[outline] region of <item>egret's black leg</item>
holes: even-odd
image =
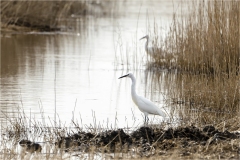
[[[148,124],[149,119],[148,116],[145,115],[144,125]]]
[[[146,114],[144,120],[144,126],[146,123]]]

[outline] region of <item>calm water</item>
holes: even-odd
[[[1,95],[0,104],[1,110],[0,117],[2,126],[7,125],[6,116],[9,118],[19,117],[19,113],[23,110],[27,117],[41,122],[45,124],[55,120],[66,126],[68,126],[73,118],[77,122],[82,126],[123,127],[133,127],[143,124],[143,115],[132,102],[130,89],[131,83],[130,79],[119,79],[117,78],[129,72],[133,72],[137,80],[137,92],[141,95],[145,96],[158,104],[159,107],[168,107],[166,102],[168,89],[173,84],[175,79],[174,74],[168,74],[163,71],[159,72],[157,80],[151,72],[146,71],[146,56],[144,50],[145,41],[139,41],[139,39],[147,34],[153,33],[154,29],[154,23],[158,24],[159,28],[159,34],[163,39],[168,27],[172,20],[173,7],[176,9],[180,2],[173,3],[170,1],[136,1],[124,2],[120,1],[114,5],[115,11],[110,7],[108,15],[102,16],[88,16],[85,18],[75,18],[73,23],[75,26],[63,32],[55,33],[2,33],[1,38]],[[149,116],[150,121],[158,122],[162,120],[160,117]],[[69,22],[74,20],[69,18]]]

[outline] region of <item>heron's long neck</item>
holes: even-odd
[[[145,51],[148,52],[148,40],[150,39],[146,38],[147,42],[146,40],[145,47]]]

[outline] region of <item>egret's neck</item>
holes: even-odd
[[[135,97],[137,95],[136,92],[136,79],[133,77],[131,77],[132,83],[131,89],[131,93],[132,97]]]

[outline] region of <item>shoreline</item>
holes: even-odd
[[[228,128],[228,124],[225,126],[219,126],[207,125],[202,127],[198,127],[191,125],[179,126],[175,128],[161,129],[164,127],[156,125],[147,127],[140,127],[130,133],[126,133],[123,129],[109,130],[95,132],[91,131],[84,131],[78,126],[76,126],[77,131],[69,130],[66,128],[56,128],[51,131],[43,127],[38,127],[43,131],[48,130],[48,133],[41,132],[44,136],[44,142],[35,142],[30,138],[25,137],[35,137],[31,135],[34,131],[28,134],[24,125],[16,130],[9,130],[3,133],[11,134],[8,139],[15,139],[16,143],[14,143],[23,149],[17,154],[24,155],[29,154],[33,156],[44,156],[48,154],[56,158],[55,156],[65,155],[81,157],[85,154],[95,155],[101,153],[103,157],[113,153],[112,158],[121,158],[125,159],[136,158],[147,158],[145,159],[165,158],[169,159],[176,158],[203,159],[207,158],[214,159],[218,158],[223,159],[230,159],[228,158],[238,159],[240,154],[240,134],[238,126],[230,126],[233,128]],[[53,151],[47,151],[47,146],[51,147]],[[233,121],[239,122],[237,116]],[[121,157],[114,157],[118,155],[121,154]],[[17,139],[21,139],[20,143]],[[229,122],[229,125],[234,123]],[[13,146],[12,149],[17,148]],[[17,128],[13,126],[12,128]]]

